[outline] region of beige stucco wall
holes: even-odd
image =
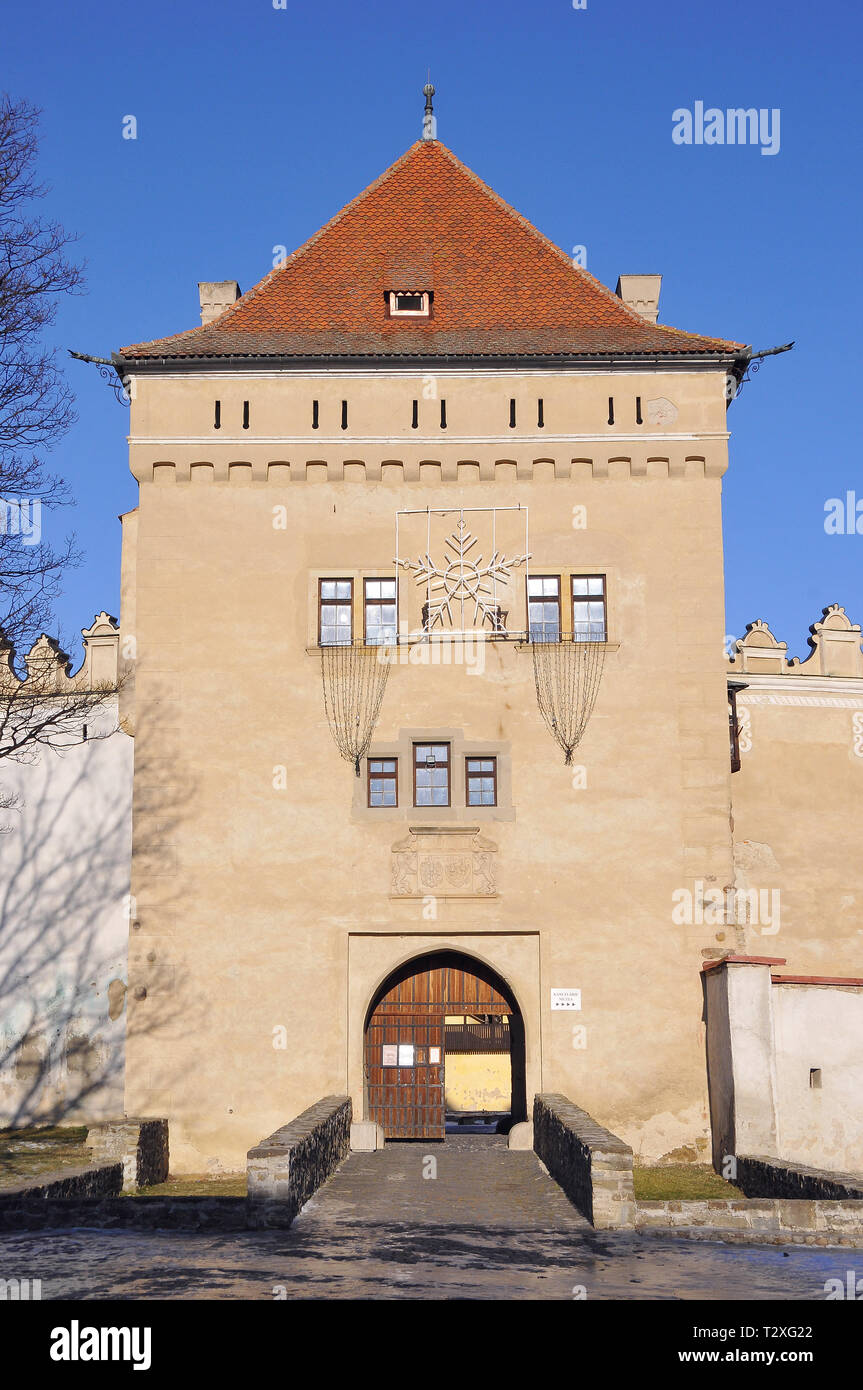
[[[797,973],[863,976],[863,883],[860,872],[859,825],[863,795],[863,678],[743,675],[750,686],[737,697],[745,730],[740,771],[732,777],[737,882],[756,889],[779,890],[779,920],[746,928],[747,951],[786,957]]]
[[[126,1098],[128,1112],[170,1115],[174,1170],[240,1165],[250,1145],[323,1094],[348,1088],[360,1113],[362,1024],[375,987],[421,941],[474,952],[512,980],[524,1013],[528,1055],[528,1102],[537,1089],[561,1090],[650,1157],[708,1135],[699,967],[704,953],[735,945],[726,930],[672,922],[672,892],[696,880],[731,882],[728,745],[724,682],[720,486],[726,451],[723,374],[684,372],[547,377],[541,381],[485,375],[447,383],[449,430],[391,448],[394,391],[402,417],[419,382],[371,376],[352,381],[352,434],[315,445],[290,431],[295,380],[218,382],[219,399],[252,399],[252,428],[245,442],[199,440],[215,391],[213,381],[138,380],[133,406],[131,458],[142,488],[134,524],[126,522],[124,633],[137,649],[134,890],[140,919],[131,936],[131,980],[147,997],[134,999]],[[396,508],[529,506],[532,571],[608,573],[610,652],[596,708],[579,753],[587,785],[578,785],[538,714],[530,651],[487,643],[484,667],[393,666],[372,751],[424,730],[449,730],[510,757],[512,810],[481,829],[497,845],[498,894],[492,898],[440,899],[431,923],[421,901],[391,897],[391,850],[416,819],[408,804],[378,819],[353,812],[356,778],[339,758],[324,718],[319,655],[310,651],[309,574],[392,574]],[[680,417],[666,433],[604,426],[609,394],[620,402],[637,394],[677,401]],[[519,392],[544,396],[548,428],[506,442],[476,442]],[[551,987],[581,988],[581,1014],[550,1010]],[[349,388],[322,375],[302,388],[321,401],[340,401]],[[571,435],[552,437],[557,400]],[[471,813],[452,807],[447,824],[473,824]],[[573,507],[586,507],[586,527],[573,527]],[[288,529],[272,525],[278,507],[287,508]],[[246,459],[251,469],[229,475],[227,463]],[[284,432],[277,442],[256,436],[257,428]],[[469,484],[458,463],[478,459]],[[286,769],[286,790],[273,788],[279,767]]]
[[[3,758],[0,788],[5,796],[18,796],[17,808],[0,813],[0,1012],[0,1126],[106,1118],[122,1113],[131,835],[132,740],[116,728],[116,699],[81,715],[90,732],[87,741],[59,750],[34,746],[26,762]],[[65,739],[77,736],[67,725]]]
[[[733,1155],[763,1156],[833,1171],[859,1173],[863,1167],[863,985],[782,980],[782,964],[742,960],[709,969],[705,974],[714,1166],[734,1177],[724,1166]],[[820,1070],[820,1085],[812,1085],[811,1070]]]
[[[773,987],[773,1004],[780,1148],[781,1156],[789,1161],[846,1172],[863,1174],[863,988],[791,984],[778,984]],[[816,1068],[821,1071],[821,1086],[810,1085],[810,1070]]]

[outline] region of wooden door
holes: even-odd
[[[386,1138],[443,1138],[445,1130],[444,1047],[444,1017],[442,1013],[429,1011],[419,1014],[385,1014],[376,1011],[369,1023],[366,1038],[366,1070],[370,1116],[383,1126]]]
[[[488,969],[453,952],[438,952],[400,968],[384,984],[370,1014],[365,1036],[365,1075],[369,1117],[382,1125],[387,1138],[443,1139],[446,1133],[444,1023],[447,1014],[512,1014],[514,1005],[505,995],[502,983]]]

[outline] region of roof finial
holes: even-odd
[[[429,70],[427,83],[422,90],[426,99],[422,131],[422,140],[427,141],[436,139],[436,119],[433,112],[432,98],[435,93],[435,88],[431,83]]]

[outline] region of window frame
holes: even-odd
[[[474,809],[497,807],[498,803],[498,781],[497,754],[465,754],[465,806]],[[470,802],[470,796],[471,784],[472,780],[489,777],[490,774],[493,779],[493,802]],[[484,772],[470,772],[470,762],[492,762],[492,774]]]
[[[402,289],[388,291],[388,310],[390,317],[423,317],[427,318],[431,316],[431,293],[426,291]],[[422,309],[398,309],[396,300],[401,297],[422,298]]]
[[[372,810],[393,810],[399,806],[399,761],[398,756],[381,755],[370,755],[366,756],[367,772],[367,795],[366,806]],[[374,779],[383,782],[392,782],[395,789],[395,802],[375,804],[371,799],[372,782]],[[393,772],[378,772],[373,774],[371,766],[373,762],[393,763]]]
[[[572,640],[583,640],[608,642],[608,634],[607,576],[603,574],[570,573],[570,611]],[[575,602],[598,602],[600,596],[588,594],[576,596],[574,590],[575,580],[600,580],[602,584],[603,626],[603,637],[576,637]]]
[[[421,809],[444,809],[452,806],[452,774],[453,770],[451,741],[447,739],[423,739],[412,741],[412,748],[413,754],[412,758],[413,770],[412,774],[413,788],[413,807]],[[417,802],[417,774],[419,767],[417,752],[418,748],[430,748],[433,747],[446,747],[447,793],[447,801],[442,805],[437,805],[433,802],[421,803]]]
[[[728,688],[729,731],[730,753],[730,770],[732,774],[741,770],[742,763],[740,745],[740,726],[737,696],[740,690],[747,686],[729,683]]]
[[[343,576],[330,576],[318,577],[318,613],[317,634],[318,646],[352,646],[354,638],[354,578]],[[322,620],[324,608],[336,608],[345,606],[349,608],[350,616],[349,641],[344,643],[323,643],[323,627]],[[350,594],[348,599],[323,599],[323,585],[328,583],[341,584],[348,584],[350,588]]]
[[[560,642],[562,630],[562,613],[561,574],[530,573],[525,580],[527,631],[528,640],[533,641],[531,622],[531,602],[538,602],[545,603],[555,601],[557,606],[557,637],[553,639],[545,637],[537,640],[544,642],[555,640]],[[557,585],[556,599],[546,595],[530,596],[530,582],[538,580],[542,581],[553,580]]]
[[[392,583],[395,589],[392,601],[395,611],[394,629],[392,643],[396,642],[398,631],[398,576],[375,576],[363,576],[363,645],[383,646],[388,644],[384,641],[369,643],[368,634],[369,627],[368,620],[368,609],[370,605],[382,605],[389,600],[379,599],[369,599],[367,592],[367,586],[371,583]]]

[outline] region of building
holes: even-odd
[[[533,228],[434,138],[424,138],[246,295],[233,281],[201,283],[201,326],[123,349],[116,362],[131,391],[130,466],[141,490],[138,508],[123,519],[122,639],[135,658],[135,682],[120,693],[135,752],[126,1113],[169,1116],[173,1171],[242,1167],[248,1147],[325,1094],[344,1092],[391,1136],[441,1137],[447,1108],[447,1037],[462,1108],[505,1109],[525,1120],[537,1091],[562,1091],[647,1157],[706,1155],[711,1142],[704,1001],[719,980],[751,979],[745,961],[787,957],[798,976],[856,975],[863,965],[863,893],[845,834],[863,787],[861,634],[840,609],[825,610],[810,663],[791,669],[768,629],[754,624],[730,659],[725,655],[720,483],[728,463],[727,410],[752,355],[745,345],[658,324],[659,275],[622,275],[613,294]],[[711,1093],[720,1151],[744,1131],[737,1018],[728,990],[713,1007]],[[501,1083],[463,1074],[466,1035],[506,1037],[511,1105],[488,1099]],[[860,1014],[860,980],[822,985],[806,979],[807,998],[837,989]],[[774,1039],[763,999],[762,1065],[775,1081]]]
[[[12,805],[0,812],[0,1127],[101,1119],[123,1113],[125,1012],[131,841],[132,740],[118,725],[118,695],[107,693],[91,703],[84,692],[116,689],[120,664],[118,622],[103,611],[83,633],[84,660],[73,673],[69,656],[43,634],[27,655],[25,680],[16,673],[10,646],[0,643],[0,723],[4,743],[17,725],[39,716],[49,690],[62,712],[52,725],[50,715],[42,721],[45,735],[23,744],[21,759],[0,757],[0,796]]]

